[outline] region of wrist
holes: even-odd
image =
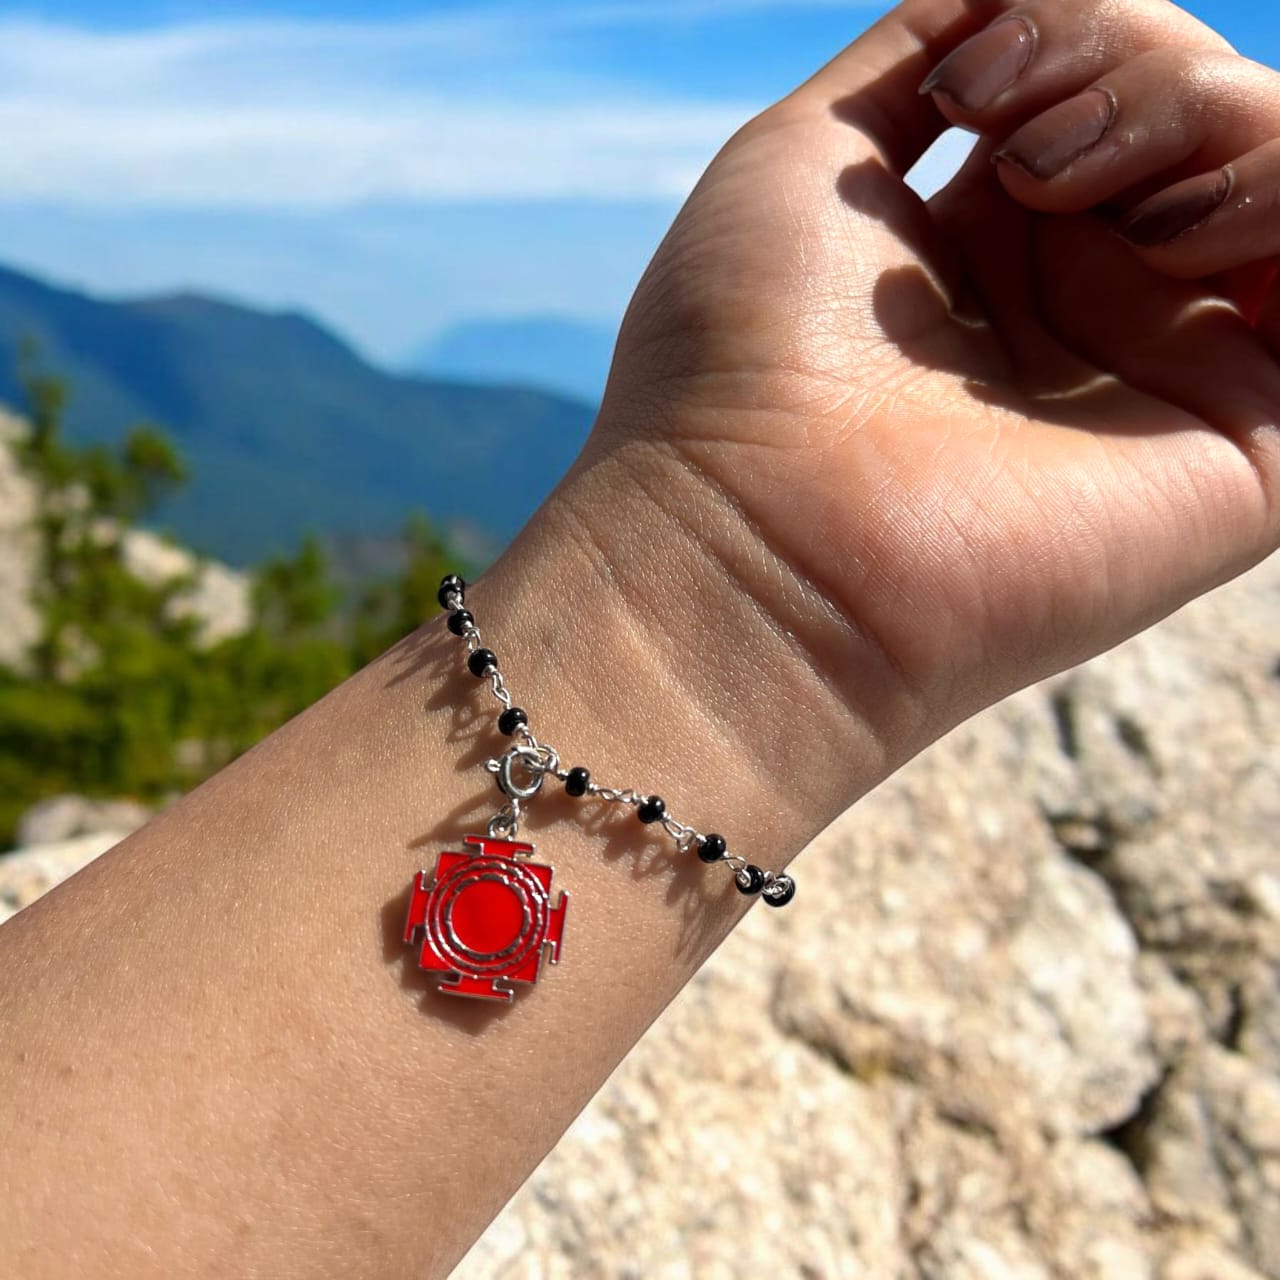
[[[787,857],[929,740],[928,726],[889,658],[809,580],[773,550],[716,482],[663,441],[633,436],[604,444],[599,429],[581,460],[518,539],[469,596],[488,617],[487,637],[503,634],[504,667],[518,683],[517,700],[534,717],[534,732],[561,750],[567,766],[582,762],[624,784],[659,791],[685,820],[721,831],[726,806],[750,836]]]

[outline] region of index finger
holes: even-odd
[[[918,93],[922,80],[936,63],[1004,10],[1013,7],[1013,0],[905,0],[880,19],[778,106],[782,109],[833,111],[840,119],[856,128],[874,144],[888,170],[903,177],[950,124],[930,99]]]

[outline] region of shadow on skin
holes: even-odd
[[[970,288],[960,300],[949,298],[943,278],[962,278],[961,268],[925,203],[874,159],[845,167],[836,184],[841,201],[861,216],[881,222],[915,257],[939,267],[935,275],[923,265],[898,266],[882,271],[872,290],[872,310],[883,335],[914,365],[963,378],[965,391],[975,400],[1037,420],[1098,434],[1155,436],[1188,426],[1188,418],[1203,422],[1206,428],[1232,437],[1251,424],[1237,422],[1231,428],[1201,419],[1194,411],[1097,366],[1058,336],[1037,309],[1028,310],[1027,323],[1044,329],[1046,338],[1074,357],[1075,371],[1066,377],[1061,364],[1032,386],[1009,358],[1010,343],[983,312]],[[1209,298],[1168,310],[1159,329],[1138,335],[1145,344],[1176,333],[1178,344],[1195,344],[1198,334],[1220,335],[1224,311],[1235,310],[1230,300]],[[1026,242],[1007,249],[1034,255],[1036,226],[1063,215],[1027,214],[1030,224]],[[1272,421],[1264,406],[1258,406],[1256,427]],[[844,112],[847,102],[835,106],[837,117],[853,122]],[[1034,289],[1035,263],[1028,263],[1027,272]],[[1236,402],[1237,417],[1244,407]]]
[[[422,993],[421,1008],[473,1035],[482,1033],[495,1016],[519,1004],[527,994],[524,984],[517,984],[514,1001],[502,1002],[443,995],[437,991],[440,975],[422,970],[415,961],[420,948],[403,943],[413,875],[420,869],[432,872],[439,852],[465,850],[464,836],[485,833],[489,820],[503,804],[503,795],[483,768],[485,761],[501,755],[511,744],[496,728],[496,716],[487,705],[488,685],[469,676],[460,662],[457,639],[438,624],[425,627],[399,643],[382,660],[397,668],[385,684],[397,685],[419,677],[431,688],[423,704],[427,711],[449,711],[445,742],[458,772],[472,773],[477,784],[474,793],[406,846],[420,858],[406,865],[406,887],[385,903],[382,913],[382,952],[384,964],[401,966],[401,985],[406,991]],[[633,882],[667,876],[666,903],[681,913],[681,927],[673,952],[684,960],[707,949],[708,937],[726,928],[725,908],[737,895],[727,868],[704,865],[693,851],[680,855],[665,832],[639,824],[630,806],[567,797],[556,779],[548,777],[540,794],[525,805],[519,838],[535,846],[533,859],[557,868],[552,900],[564,888],[572,899],[566,922],[566,959],[573,962],[574,916],[591,908],[589,902],[573,893],[572,871],[556,860],[552,839],[547,849],[539,848],[542,835],[570,825],[596,839],[604,862],[628,868]],[[545,961],[538,985],[555,979],[555,967]]]

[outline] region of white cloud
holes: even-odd
[[[232,106],[211,110],[186,105],[112,106],[88,111],[66,104],[0,99],[0,198],[95,204],[216,208],[328,207],[367,201],[426,201],[568,197],[620,200],[680,197],[743,113],[699,104],[599,104],[586,111],[569,107],[527,108],[517,116],[505,107],[479,105],[460,112],[455,104],[423,99],[408,109],[363,111],[346,106]]]
[[[727,134],[749,114],[755,105],[711,102],[632,90],[607,77],[557,68],[535,33],[473,11],[461,17],[397,23],[246,22],[198,25],[120,34],[16,22],[0,23],[0,199],[157,207],[314,207],[373,200],[431,200],[576,196],[618,200],[677,197]]]
[[[778,11],[790,14],[800,10],[840,9],[845,11],[879,7],[879,0],[596,0],[580,7],[548,8],[556,21],[597,25],[630,23],[648,25],[677,22],[691,22]]]
[[[707,19],[766,9],[851,7],[846,0],[590,0],[584,4],[502,4],[398,22],[254,20],[197,23],[138,31],[102,32],[30,21],[0,21],[0,200],[143,208],[326,208],[365,202],[557,198],[667,201],[682,197],[723,140],[763,103],[715,101],[633,85],[568,58],[563,42],[574,30]]]

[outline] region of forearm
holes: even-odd
[[[623,812],[604,821],[558,794],[538,799],[522,832],[572,895],[563,962],[506,1009],[436,995],[401,943],[408,884],[415,870],[484,825],[500,799],[480,765],[501,750],[492,702],[463,666],[460,643],[436,620],[104,858],[0,930],[3,1036],[0,1238],[24,1277],[64,1276],[76,1265],[95,1275],[444,1275],[748,905],[723,868],[705,866]],[[468,600],[537,734],[604,781],[659,791],[682,820],[725,832],[737,851],[778,870],[840,807],[884,772],[883,728],[861,721],[788,636],[788,610],[822,610],[726,507],[706,501],[695,473],[655,454],[637,468],[615,458],[578,471]],[[766,589],[786,597],[763,629],[736,580],[734,560]],[[847,623],[824,615],[815,633],[850,653]],[[672,517],[679,509],[700,512],[694,525]]]

